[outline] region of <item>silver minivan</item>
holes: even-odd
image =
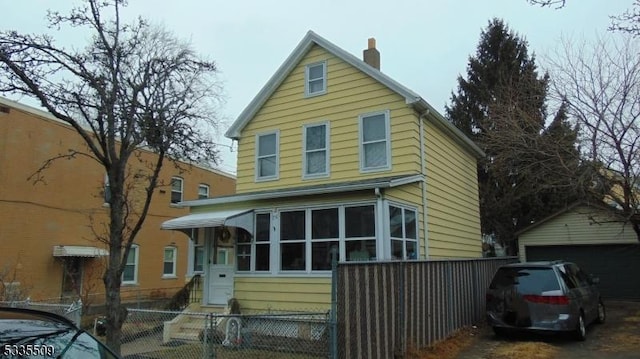
[[[511,331],[521,330],[547,332],[570,332],[579,340],[585,340],[587,326],[593,322],[603,323],[607,314],[597,286],[598,280],[588,275],[574,263],[558,261],[530,262],[510,264],[500,267],[495,274],[486,294],[486,302],[487,322],[498,336]]]

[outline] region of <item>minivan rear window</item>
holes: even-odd
[[[552,268],[526,267],[517,268],[513,267],[503,267],[498,270],[490,285],[490,289],[500,290],[514,287],[519,293],[526,294],[537,294],[562,289]]]

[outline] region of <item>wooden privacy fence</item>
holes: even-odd
[[[337,304],[338,358],[403,358],[408,349],[423,348],[445,338],[461,327],[479,322],[484,319],[485,291],[496,269],[501,265],[517,261],[515,257],[502,258],[461,260],[394,262],[361,262],[339,263],[337,271]]]

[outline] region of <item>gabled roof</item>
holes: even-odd
[[[308,31],[306,35],[257,95],[241,113],[225,134],[226,137],[236,140],[240,138],[240,134],[243,129],[253,118],[260,109],[314,45],[318,45],[333,55],[368,75],[404,98],[407,105],[414,107],[419,113],[428,114],[433,123],[450,136],[458,143],[478,157],[484,156],[484,152],[473,142],[416,93],[391,78],[358,58],[325,39],[312,31]]]
[[[615,214],[610,210],[612,209],[607,207],[601,203],[596,203],[590,202],[583,200],[579,200],[575,202],[560,210],[516,232],[515,235],[518,236],[535,228],[549,221],[573,210],[579,207],[589,207],[595,210]]]

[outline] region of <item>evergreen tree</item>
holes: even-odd
[[[539,76],[534,56],[528,55],[527,42],[511,31],[502,20],[493,19],[482,33],[476,54],[469,59],[466,79],[460,76],[458,80],[458,92],[452,94],[451,105],[445,109],[448,119],[479,145],[488,156],[478,162],[478,173],[482,230],[484,234],[494,234],[500,242],[507,244],[515,238],[515,232],[546,216],[575,198],[574,183],[571,178],[579,166],[579,153],[575,146],[577,131],[568,123],[564,106],[560,109],[549,127],[545,129],[548,76]]]

